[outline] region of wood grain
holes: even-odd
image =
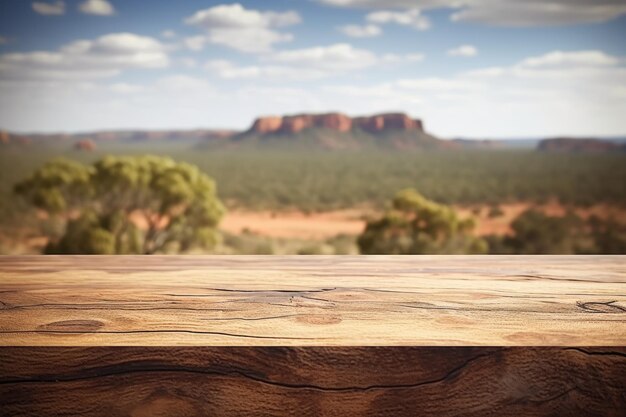
[[[623,416],[626,404],[626,349],[573,348],[403,347],[254,347],[174,347],[38,348],[35,357],[31,348],[0,348],[0,395],[4,415],[11,416],[260,416],[477,416]]]
[[[626,404],[626,257],[614,256],[494,256],[248,257],[0,257],[0,416],[291,416],[488,416],[625,416]]]
[[[64,257],[0,257],[0,346],[424,346],[626,346],[626,257],[615,256],[458,256],[284,257],[90,257],[72,256]]]

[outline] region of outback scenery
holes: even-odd
[[[69,1],[3,1],[0,8],[0,254],[563,254],[626,254],[626,7],[622,1],[462,1],[380,0],[184,1]]]

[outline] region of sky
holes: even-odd
[[[0,129],[18,132],[72,132],[119,129],[247,128],[257,116],[338,111],[354,116],[386,112],[403,112],[423,120],[427,131],[442,137],[507,138],[562,136],[626,136],[626,0],[277,0],[273,1],[137,0],[3,0],[0,4]]]

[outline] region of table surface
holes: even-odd
[[[462,346],[626,346],[626,256],[19,256],[0,257],[0,346]]]

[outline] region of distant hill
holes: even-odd
[[[595,139],[596,138],[574,138],[563,137],[559,138],[553,138],[540,141],[537,146],[537,151],[550,152],[568,152],[572,153],[593,152],[622,152],[626,151],[626,144],[615,141]]]
[[[38,134],[20,134],[0,131],[0,145],[20,144],[27,145],[39,141],[63,141],[76,144],[77,148],[84,148],[86,143],[93,142],[95,148],[95,142],[131,142],[154,141],[183,141],[187,140],[192,141],[199,141],[229,138],[239,132],[231,130],[215,129],[197,129],[195,130],[138,130],[100,131],[70,134],[62,133]]]
[[[503,142],[501,141],[485,139],[468,139],[456,138],[449,141],[459,147],[466,149],[504,149]]]
[[[64,133],[13,133],[0,130],[0,147],[27,147],[34,144],[52,143],[82,151],[91,151],[106,148],[108,143],[135,144],[140,147],[149,142],[170,146],[180,143],[191,148],[217,149],[322,150],[384,149],[405,151],[416,150],[530,150],[535,149],[542,152],[607,152],[626,151],[626,137],[588,138],[562,137],[545,139],[531,138],[505,139],[487,139],[469,138],[441,139],[425,131],[423,120],[412,118],[404,113],[387,113],[358,117],[351,117],[339,112],[329,113],[258,117],[246,131],[219,129],[169,130],[108,130],[68,134]]]
[[[303,114],[284,116],[273,116],[257,118],[248,130],[232,137],[229,141],[231,146],[284,147],[297,148],[344,149],[356,149],[376,147],[401,150],[420,149],[436,149],[453,148],[457,145],[449,141],[445,141],[425,132],[421,120],[411,118],[403,113],[389,113],[360,117],[350,117],[341,113],[326,113],[324,114]]]
[[[450,140],[459,145],[465,149],[481,149],[504,150],[512,150],[535,149],[537,145],[542,139],[535,139],[531,138],[525,139],[486,139],[464,138],[456,138]]]

